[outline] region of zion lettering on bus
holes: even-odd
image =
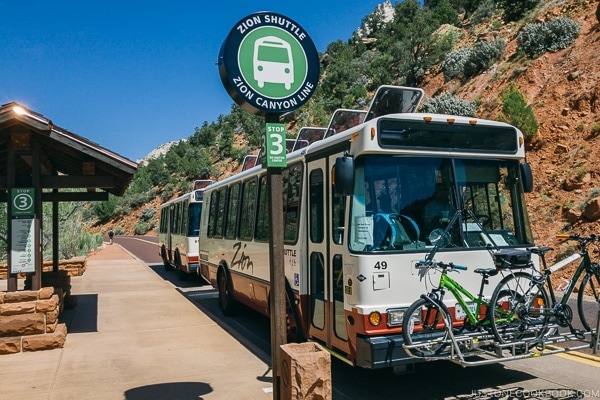
[[[284,27],[291,33],[295,35],[298,39],[302,40],[307,37],[306,33],[301,30],[296,24],[289,20],[281,16],[266,14],[264,20],[265,18],[265,23],[270,23],[274,25],[278,25]]]
[[[272,110],[286,110],[297,106],[298,104],[297,100],[292,98],[292,99],[281,101],[277,101],[265,99],[259,96],[256,100],[256,104],[264,108]]]
[[[242,242],[238,242],[233,245],[233,249],[235,249],[235,253],[231,261],[231,268],[236,268],[242,271],[248,269],[252,274],[253,270],[253,263],[250,258],[251,257],[246,255],[242,249],[241,254],[239,254],[242,247]],[[244,244],[244,248],[247,246]]]

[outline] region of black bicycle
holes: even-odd
[[[533,248],[528,251],[540,256],[543,269],[540,273],[519,272],[508,276],[501,281],[494,291],[491,302],[497,306],[491,308],[491,328],[498,341],[502,343],[507,343],[523,336],[523,332],[528,332],[530,337],[539,339],[552,333],[551,324],[556,324],[561,327],[568,327],[573,335],[582,336],[583,332],[574,328],[572,324],[573,316],[573,310],[567,303],[573,293],[577,282],[583,275],[576,300],[580,320],[584,331],[591,332],[595,326],[585,312],[585,305],[590,299],[600,306],[600,264],[591,260],[587,248],[588,244],[599,240],[598,236],[594,235],[587,236],[559,234],[558,238],[578,241],[580,251],[548,267],[545,258],[545,253],[553,248],[547,247]],[[551,280],[551,275],[558,270],[580,258],[581,262],[574,272],[559,302],[557,298]],[[505,310],[509,312],[501,311],[501,315],[497,315],[498,310]]]

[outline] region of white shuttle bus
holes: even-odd
[[[395,87],[381,87],[364,122],[289,154],[286,167],[282,172],[283,186],[284,248],[289,340],[315,341],[351,364],[366,368],[401,367],[415,362],[404,349],[401,331],[403,312],[428,289],[415,267],[438,242],[436,260],[460,262],[470,269],[457,278],[471,292],[478,293],[481,277],[471,269],[494,267],[489,248],[490,236],[499,248],[526,247],[534,245],[523,194],[532,189],[531,170],[525,160],[523,133],[508,124],[467,117],[414,113],[422,95],[421,89]],[[270,270],[266,171],[257,166],[207,187],[200,227],[200,275],[218,289],[220,307],[225,314],[234,314],[240,302],[269,316]],[[446,215],[432,216],[438,190],[446,193]],[[455,226],[443,237],[449,214],[460,215]],[[450,310],[454,313],[454,303],[448,294],[445,299]],[[487,288],[491,296],[494,285]]]
[[[160,208],[158,237],[159,241],[159,253],[163,261],[165,268],[170,269],[174,268],[181,278],[185,279],[191,274],[196,274],[198,267],[198,238],[200,219],[202,210],[205,187],[214,181],[208,180],[196,180],[194,184],[195,190],[162,204]]]

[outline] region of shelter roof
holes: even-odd
[[[80,181],[84,188],[93,189],[101,188],[108,192],[119,196],[123,194],[129,185],[137,168],[136,163],[81,136],[67,130],[54,125],[51,120],[17,103],[12,102],[0,106],[0,160],[7,160],[9,145],[16,146],[16,156],[15,164],[16,176],[31,173],[31,155],[26,151],[19,151],[19,145],[25,148],[33,142],[38,142],[41,153],[41,176],[64,175],[73,177],[73,188]],[[0,162],[0,182],[7,176],[7,162]],[[24,143],[20,144],[20,137]]]

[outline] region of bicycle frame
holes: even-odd
[[[582,260],[571,278],[570,282],[565,289],[559,304],[566,305],[575,288],[576,283],[578,282],[583,272],[586,271],[595,272],[591,267],[591,260],[586,248],[584,252],[574,254],[544,270],[543,272],[552,304],[553,308],[557,303],[556,297],[551,280],[551,274],[579,258],[582,258]],[[545,264],[545,259],[543,261]]]
[[[446,271],[444,271],[441,276],[440,280],[439,289],[445,289],[451,292],[454,296],[457,302],[462,308],[466,315],[470,323],[475,326],[486,320],[480,320],[479,317],[481,314],[481,307],[484,306],[489,307],[489,303],[484,300],[481,289],[479,295],[475,296],[457,282],[450,277],[448,275]],[[470,308],[465,298],[469,301],[474,302],[476,306],[474,313]],[[443,301],[443,290],[442,291],[442,295],[439,300]],[[486,283],[482,283],[483,286]]]
[[[568,303],[571,296],[575,290],[575,285],[577,284],[584,273],[589,274],[598,278],[600,271],[597,264],[592,262],[587,247],[588,243],[597,240],[596,236],[584,237],[560,234],[556,237],[577,240],[579,241],[580,251],[548,267],[546,261],[544,253],[551,248],[542,248],[538,251],[533,251],[541,256],[543,269],[540,275],[531,281],[531,285],[542,285],[547,288],[549,296],[550,307],[541,310],[534,314],[546,317],[556,317],[559,325],[566,327],[570,327],[572,333],[576,332],[572,325],[572,312]],[[555,292],[552,282],[551,275],[558,270],[580,258],[582,259],[571,277],[568,284],[565,288],[560,301],[557,301]],[[586,329],[591,329],[586,321],[585,321],[581,310],[580,297],[578,297],[578,310],[581,321]]]

